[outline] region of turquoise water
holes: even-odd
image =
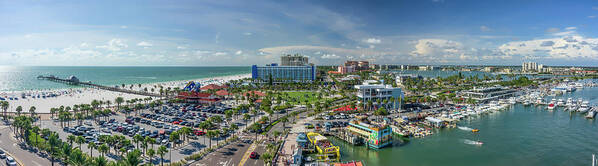
[[[51,89],[56,89],[73,88],[73,86],[36,79],[37,75],[54,75],[63,78],[73,75],[77,76],[82,81],[91,81],[103,85],[137,84],[161,82],[180,80],[185,80],[210,77],[243,74],[250,74],[250,67],[27,67],[5,66],[0,66],[0,91],[44,90]]]
[[[369,165],[406,165],[410,166],[461,165],[488,165],[492,166],[519,165],[591,165],[591,155],[598,152],[598,123],[594,120],[589,120],[579,113],[572,114],[561,110],[549,112],[542,107],[528,106],[517,104],[507,111],[492,114],[479,117],[473,117],[459,122],[459,126],[481,129],[479,135],[475,135],[468,131],[457,129],[445,129],[437,130],[434,135],[420,139],[412,138],[409,143],[379,150],[369,150],[362,146],[354,147],[338,140],[333,139],[335,144],[341,146],[342,161],[360,160]],[[585,88],[556,98],[564,98],[571,97],[575,99],[581,97],[593,104],[598,103],[598,88]],[[465,144],[466,140],[477,140],[479,136],[480,141],[484,142],[483,146]]]

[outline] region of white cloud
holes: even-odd
[[[598,10],[598,6],[593,6],[592,9],[594,10]]]
[[[245,32],[245,33],[242,34],[248,36],[249,36],[253,34],[254,33],[249,32]]]
[[[593,19],[597,17],[594,15],[589,15],[591,16],[586,16],[591,19]]]
[[[240,50],[239,50],[235,52],[235,55],[241,55],[243,52]]]
[[[143,42],[139,42],[137,45],[137,46],[146,47],[151,47],[154,45],[150,43],[145,41],[141,41]]]
[[[566,27],[565,30],[576,30],[578,28],[576,27]]]
[[[90,45],[88,43],[84,42],[80,44],[80,47],[87,47]]]
[[[177,46],[177,49],[182,50],[187,49],[187,47],[183,46]]]
[[[371,49],[375,48],[375,46],[373,45],[369,45],[370,50]]]
[[[101,48],[106,49],[112,51],[120,51],[121,49],[128,48],[128,45],[121,39],[115,38],[110,40],[107,45],[97,46],[95,47],[97,48]]]
[[[335,54],[325,54],[320,57],[323,59],[338,59],[341,57]]]
[[[122,25],[124,26],[120,26],[121,29],[127,29],[129,27]]]
[[[225,52],[216,52],[213,54],[211,55],[218,56],[223,56],[228,54]]]
[[[376,38],[370,38],[362,40],[366,43],[371,44],[380,44],[381,42],[381,40]]]
[[[512,42],[507,43],[500,46],[499,49],[500,50],[507,55],[521,55],[528,59],[548,58],[553,59],[566,60],[587,59],[598,59],[598,39],[594,38],[585,38],[575,34],[574,36],[570,36],[554,38]]]
[[[483,25],[481,27],[480,25],[480,30],[484,32],[490,31],[492,30],[488,27]]]

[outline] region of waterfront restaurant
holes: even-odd
[[[211,104],[215,104],[220,102],[221,100],[221,98],[217,96],[213,95],[209,93],[204,93],[192,91],[190,92],[179,92],[179,95],[178,93],[177,98],[189,103]]]
[[[382,83],[378,84],[377,85],[378,81],[372,80],[367,80],[361,85],[356,85],[354,86],[357,91],[357,98],[358,96],[360,102],[366,103],[371,100],[371,101],[375,102],[379,99],[380,101],[389,100],[394,97],[396,104],[399,104],[397,98],[403,98],[404,96],[401,88],[397,88],[393,87],[390,85],[386,85]]]
[[[376,124],[369,122],[365,117],[360,120],[354,120],[350,122],[346,129],[350,132],[363,138],[366,140],[366,143],[370,148],[379,149],[392,144],[392,129],[389,125],[381,124]]]
[[[460,96],[467,99],[470,98],[477,101],[481,103],[489,102],[489,101],[507,98],[515,96],[517,91],[516,90],[505,87],[498,85],[491,87],[486,87],[480,88],[474,87],[472,90],[461,92]]]

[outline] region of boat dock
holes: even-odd
[[[58,77],[52,75],[48,76],[41,76],[41,75],[36,78],[46,80],[72,85],[76,85],[81,86],[94,88],[111,91],[125,93],[140,95],[144,96],[159,97],[167,97],[167,96],[154,93],[140,91],[130,90],[122,88],[106,86],[92,83],[90,82],[81,82],[77,77],[73,76],[71,76],[67,79],[58,78]]]

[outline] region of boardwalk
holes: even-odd
[[[167,97],[167,96],[154,93],[140,91],[130,90],[122,88],[106,86],[97,84],[94,84],[90,82],[80,82],[76,77],[72,76],[67,79],[64,79],[53,76],[39,76],[36,78],[41,79],[48,80],[56,82],[65,83],[71,85],[76,85],[95,88],[100,89],[111,91],[118,92],[133,94],[146,96],[157,97]]]

